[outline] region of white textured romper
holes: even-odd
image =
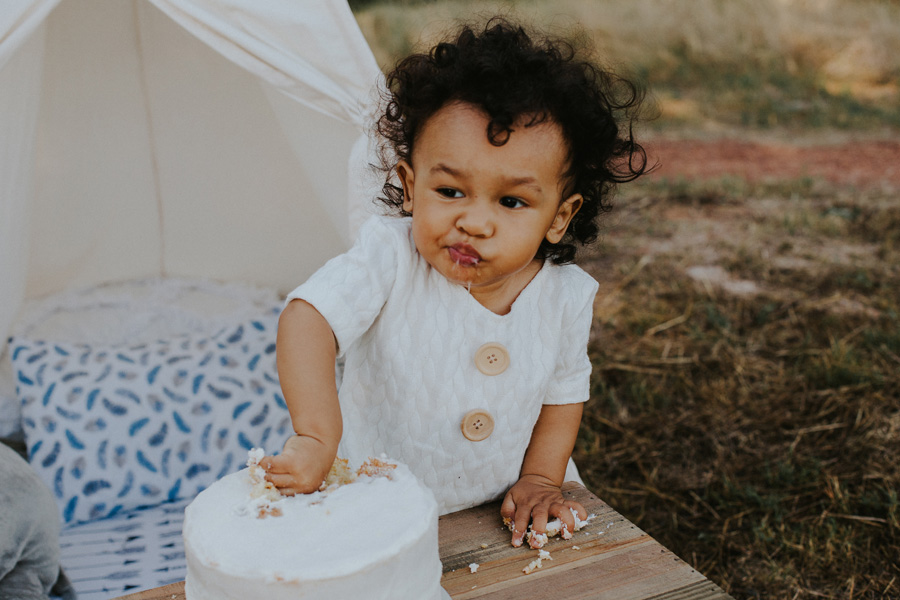
[[[355,464],[382,453],[404,462],[436,494],[442,515],[499,498],[518,480],[521,464],[542,405],[583,402],[589,398],[591,364],[587,355],[593,300],[599,284],[577,266],[546,263],[516,300],[508,314],[499,316],[479,304],[464,287],[451,282],[429,266],[414,248],[410,218],[370,217],[350,251],[333,259],[287,296],[287,301],[300,297],[314,306],[328,321],[337,339],[339,356],[345,356],[345,369],[339,394],[344,428],[339,454]],[[471,442],[460,427],[464,416],[477,408],[489,412],[496,426],[485,440]],[[486,343],[498,344],[508,357],[508,368],[496,375],[485,374],[476,363],[476,352]]]

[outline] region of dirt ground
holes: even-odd
[[[681,178],[701,181],[732,177],[759,183],[790,181],[808,177],[823,184],[814,195],[787,204],[776,195],[755,197],[752,202],[695,203],[670,199],[663,202],[652,196],[618,203],[605,234],[603,252],[583,263],[601,283],[601,297],[610,296],[596,308],[601,320],[612,318],[622,307],[615,299],[624,284],[620,270],[610,267],[618,261],[637,261],[633,278],[647,263],[670,261],[674,269],[710,291],[746,298],[764,295],[774,301],[819,301],[828,312],[876,317],[880,314],[869,298],[850,289],[821,298],[808,299],[795,291],[796,283],[830,271],[883,268],[880,236],[850,235],[850,223],[843,212],[855,210],[891,218],[895,193],[900,191],[900,141],[884,137],[873,139],[851,139],[831,134],[804,137],[796,140],[756,134],[753,138],[732,136],[707,139],[688,137],[651,138],[644,143],[650,164],[659,163],[646,180],[678,182]],[[859,204],[848,209],[845,204],[859,198]],[[834,185],[834,195],[822,190]]]
[[[696,140],[653,139],[645,144],[650,164],[659,163],[657,168],[649,177],[673,179],[684,177],[691,179],[705,179],[727,176],[743,177],[752,182],[810,177],[841,185],[900,188],[900,141],[886,139],[813,142],[805,141],[798,142],[757,140],[743,141],[732,139]]]

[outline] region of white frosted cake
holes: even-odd
[[[186,509],[183,530],[187,569],[185,591],[187,600],[295,600],[315,598],[389,600],[438,600],[444,596],[440,586],[441,566],[438,551],[438,513],[435,498],[404,465],[384,460],[371,460],[354,476],[345,463],[336,483],[334,467],[326,489],[312,494],[282,497],[261,479],[262,468],[253,465],[262,457],[261,451],[251,451],[250,467],[223,478],[198,495]]]

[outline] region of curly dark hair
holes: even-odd
[[[400,61],[387,75],[384,109],[375,126],[382,139],[382,169],[388,172],[381,199],[395,214],[408,215],[402,208],[403,190],[392,177],[397,160],[410,161],[417,136],[426,121],[449,102],[462,101],[482,108],[490,119],[486,134],[492,145],[504,145],[520,117],[526,118],[526,128],[549,120],[559,125],[569,148],[564,199],[579,192],[584,201],[561,242],[552,245],[544,239],[537,257],[550,259],[558,265],[575,261],[576,243],[587,244],[598,238],[598,215],[610,209],[610,198],[617,183],[632,181],[647,170],[646,151],[633,139],[633,126],[643,99],[643,91],[633,83],[595,64],[583,50],[568,41],[529,34],[523,27],[504,18],[492,18],[480,32],[465,24],[452,40],[439,43],[427,53],[415,53]]]

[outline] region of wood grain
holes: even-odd
[[[440,551],[444,569],[442,584],[454,600],[511,600],[526,595],[538,598],[632,600],[646,598],[662,599],[721,600],[730,598],[727,594],[580,485],[568,483],[563,487],[565,495],[582,503],[593,517],[586,526],[569,540],[554,537],[543,549],[550,552],[551,560],[542,560],[542,567],[527,575],[521,570],[538,556],[538,551],[526,548],[513,548],[510,544],[510,534],[500,522],[498,502],[440,517]],[[479,563],[477,571],[472,574],[467,566],[471,563]]]
[[[544,549],[550,552],[551,560],[542,560],[542,567],[527,575],[521,570],[538,556],[538,551],[526,547],[514,549],[510,544],[510,532],[502,525],[497,502],[443,516],[439,520],[439,550],[443,566],[442,585],[454,600],[517,600],[524,596],[560,600],[732,600],[722,590],[580,485],[568,482],[563,488],[565,495],[582,503],[593,517],[586,526],[569,540],[553,537]],[[116,600],[185,600],[183,581],[122,597]],[[473,562],[479,565],[474,574],[469,567]]]
[[[117,600],[185,600],[184,587],[184,582],[177,582],[161,587],[132,594],[115,599]]]

